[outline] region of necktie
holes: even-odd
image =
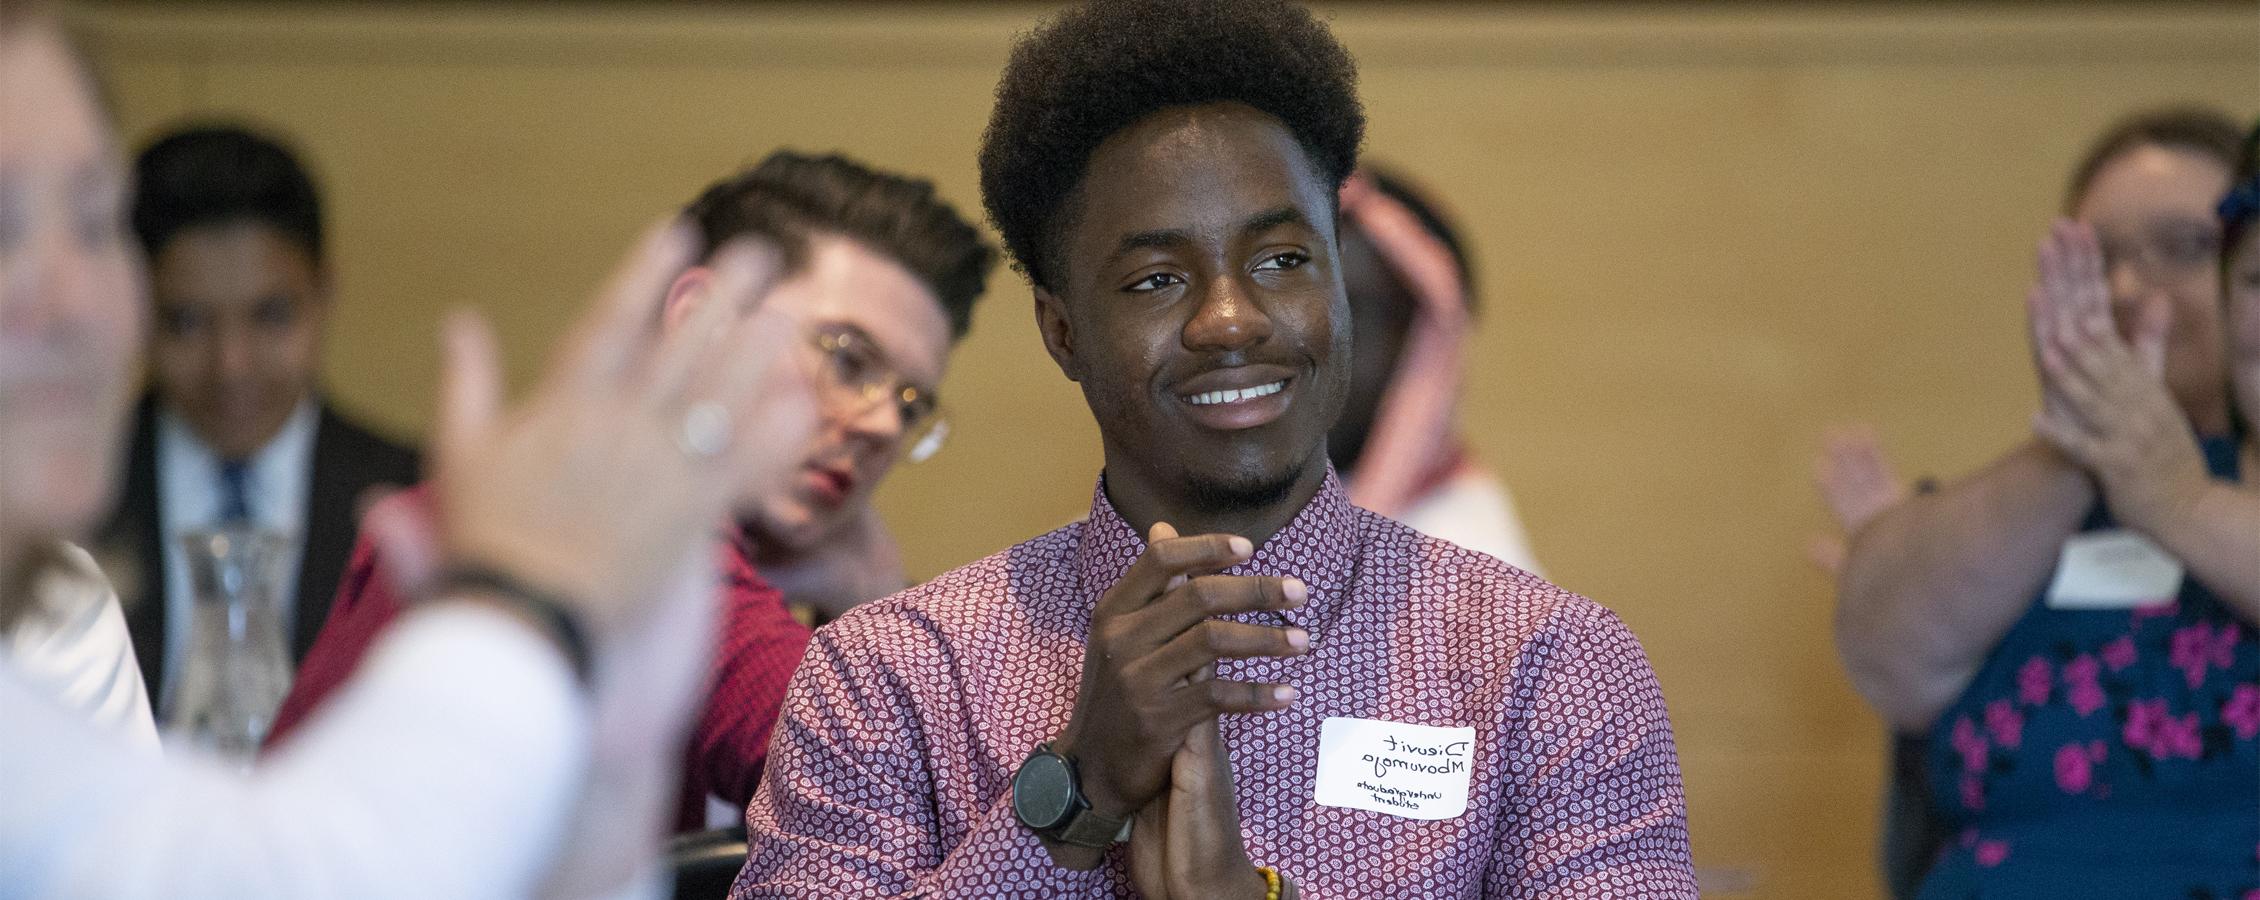
[[[225,461],[220,464],[220,492],[221,500],[219,520],[221,524],[248,524],[252,518],[248,497],[248,464],[241,461]]]

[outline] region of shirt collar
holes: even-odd
[[[262,526],[293,533],[303,526],[303,508],[320,417],[320,403],[312,393],[302,398],[277,434],[246,460],[249,492],[257,519]],[[159,482],[180,493],[172,499],[190,502],[167,504],[166,518],[183,527],[204,525],[218,516],[220,500],[215,487],[221,460],[185,420],[161,403],[156,418],[160,464],[164,471]]]
[[[267,473],[290,468],[290,461],[310,458],[317,435],[320,406],[311,394],[302,399],[277,435],[254,458],[254,466]]]
[[[1301,578],[1311,590],[1304,608],[1284,613],[1290,623],[1307,627],[1309,622],[1328,618],[1327,611],[1340,604],[1348,595],[1360,550],[1358,513],[1330,465],[1321,488],[1287,524],[1257,549],[1251,561],[1228,569],[1224,574]],[[1102,476],[1075,551],[1074,564],[1086,614],[1102,593],[1121,579],[1146,547],[1144,539],[1108,501]]]

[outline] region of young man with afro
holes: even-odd
[[[1104,465],[1088,518],[847,614],[817,636],[792,682],[763,784],[748,813],[750,855],[733,897],[1468,897],[1695,897],[1678,767],[1660,690],[1635,638],[1610,611],[1524,572],[1351,505],[1328,461],[1325,434],[1341,410],[1350,362],[1349,315],[1337,259],[1337,192],[1353,168],[1364,124],[1350,56],[1305,8],[1276,0],[1224,4],[1126,0],[1080,4],[1021,39],[1004,74],[980,159],[985,203],[1032,288],[1046,350],[1082,389],[1103,436]]]

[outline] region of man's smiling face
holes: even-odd
[[[1350,357],[1347,303],[1336,264],[1334,193],[1294,137],[1277,119],[1240,103],[1162,109],[1107,139],[1091,156],[1082,185],[1062,215],[1055,293],[1039,291],[1038,312],[1048,346],[1066,374],[1080,384],[1103,434],[1110,481],[1133,478],[1151,492],[1218,511],[1276,500],[1324,464],[1324,436],[1340,412]]]

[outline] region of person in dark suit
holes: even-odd
[[[150,390],[136,408],[119,506],[102,531],[98,555],[116,580],[151,697],[163,704],[166,686],[180,674],[192,594],[177,536],[186,530],[228,523],[252,524],[293,538],[299,562],[286,578],[283,629],[295,664],[319,633],[356,536],[359,512],[377,493],[416,481],[417,455],[345,416],[324,397],[317,382],[325,326],[332,302],[319,194],[304,167],[281,142],[238,126],[202,126],[175,131],[156,140],[137,158],[132,224],[148,263],[154,308],[149,346]]]

